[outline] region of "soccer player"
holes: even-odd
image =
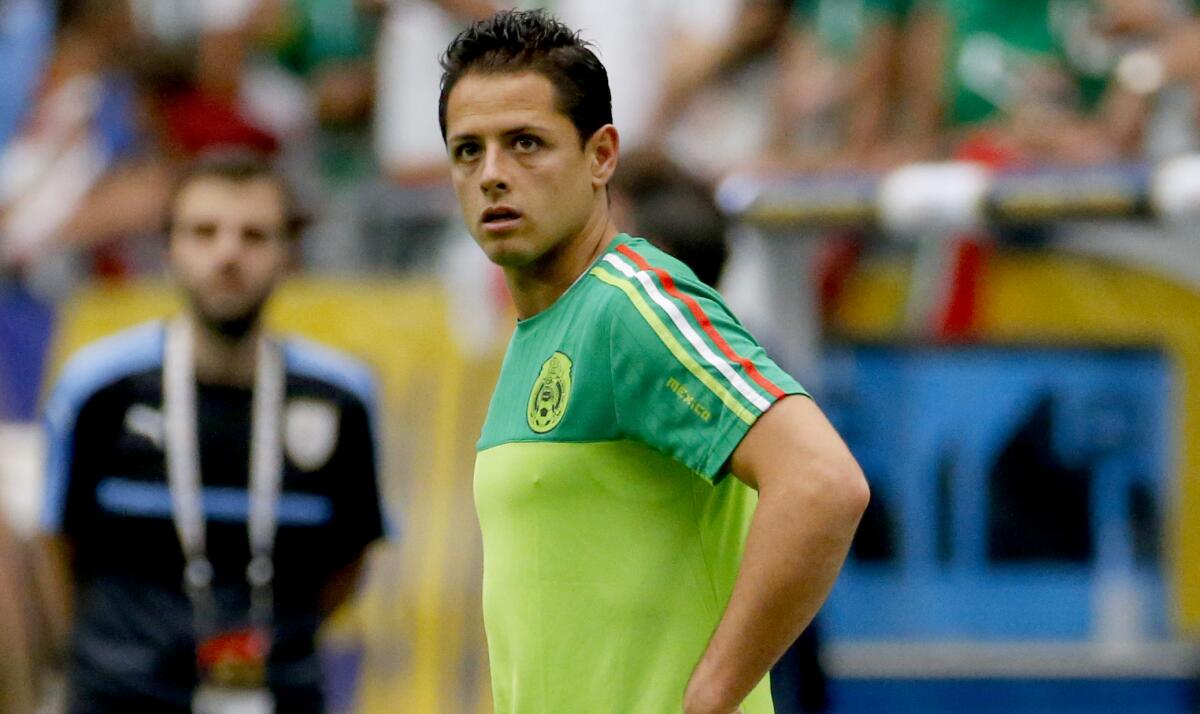
[[[295,207],[281,178],[256,155],[223,152],[200,158],[180,179],[169,206],[168,264],[186,303],[179,318],[137,327],[84,348],[64,369],[46,407],[48,458],[43,527],[65,546],[75,594],[68,668],[69,712],[322,712],[322,678],[313,640],[321,620],[352,591],[368,545],[385,533],[377,483],[373,379],[363,365],[315,344],[265,333],[262,310],[292,261]]]
[[[684,265],[612,224],[606,187],[617,166],[619,148],[605,68],[577,35],[542,12],[502,12],[463,31],[445,53],[439,114],[457,194],[466,223],[486,255],[503,269],[519,315],[478,446],[474,493],[484,541],[484,606],[496,711],[501,714],[613,713],[761,714],[772,710],[765,672],[817,612],[835,580],[869,495],[865,480],[844,444],[803,389],[769,359],[714,293]]]

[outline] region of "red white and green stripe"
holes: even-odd
[[[641,255],[627,245],[619,245],[616,252],[607,254],[591,272],[595,277],[625,293],[639,313],[676,359],[743,421],[750,424],[776,400],[784,395],[783,390],[762,375],[751,361],[736,353],[697,301],[679,289],[668,272],[652,265]]]

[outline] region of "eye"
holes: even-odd
[[[269,231],[259,226],[246,226],[242,232],[243,239],[249,243],[263,243],[270,235]]]
[[[199,222],[191,225],[190,229],[190,233],[197,238],[209,239],[217,235],[217,225],[213,222]]]
[[[470,161],[476,158],[479,154],[480,148],[478,144],[474,142],[464,142],[455,146],[453,150],[453,155],[456,161]]]
[[[537,136],[526,134],[516,136],[513,142],[513,146],[518,152],[525,153],[533,152],[542,146],[542,142]]]

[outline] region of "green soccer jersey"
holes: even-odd
[[[484,544],[484,607],[496,714],[664,714],[681,711],[684,688],[723,612],[733,585],[757,495],[736,478],[725,478],[729,458],[751,425],[777,398],[805,391],[767,357],[713,290],[700,282],[686,266],[642,240],[621,235],[580,279],[548,309],[516,325],[478,446],[474,491]],[[773,712],[765,678],[742,706],[746,714]]]

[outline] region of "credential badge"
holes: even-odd
[[[530,395],[527,413],[528,424],[532,431],[539,434],[551,431],[560,423],[567,409],[571,393],[573,364],[571,359],[562,352],[556,352],[543,363]]]
[[[292,462],[305,471],[314,471],[323,466],[331,457],[337,442],[338,436],[339,413],[337,407],[330,402],[312,399],[293,399],[287,404],[284,428],[284,436],[287,453]]]

